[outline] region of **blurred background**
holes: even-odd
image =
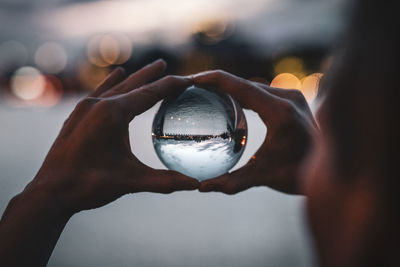
[[[222,69],[251,80],[268,83],[276,87],[301,89],[312,106],[316,95],[319,81],[330,64],[332,51],[346,23],[347,1],[341,0],[122,0],[0,0],[0,212],[3,212],[10,198],[22,190],[35,174],[63,122],[79,99],[87,94],[117,66],[123,66],[129,73],[158,58],[164,58],[168,64],[167,73],[185,75],[211,69]],[[78,214],[72,218],[61,238],[48,266],[304,266],[314,266],[314,254],[307,230],[302,198],[284,195],[265,188],[255,188],[234,196],[193,192],[174,193],[168,196],[144,193],[127,196],[103,208]],[[150,129],[156,106],[135,119],[131,125],[132,150],[145,163],[153,167],[164,168],[158,159],[151,144]],[[267,131],[257,114],[251,111],[245,111],[250,129],[246,151],[235,169],[244,164],[262,143]]]

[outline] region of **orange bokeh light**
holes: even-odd
[[[97,87],[98,84],[106,78],[110,71],[108,68],[100,67],[87,62],[80,65],[78,71],[78,77],[83,86],[87,89],[91,90]]]
[[[294,75],[290,73],[282,73],[278,75],[272,80],[270,86],[273,87],[285,89],[301,89],[301,83],[299,79]]]
[[[195,33],[199,33],[203,34],[208,38],[208,42],[211,43],[216,43],[226,38],[231,34],[233,29],[229,26],[227,21],[220,18],[213,18],[215,19],[210,18],[210,19],[202,21],[193,27],[193,32]]]
[[[305,75],[304,63],[302,59],[297,57],[291,56],[290,57],[286,57],[280,60],[274,67],[274,71],[275,75],[278,75],[282,73],[290,73],[300,78],[304,77]]]
[[[114,33],[110,34],[99,35],[93,36],[89,41],[87,47],[87,56],[89,61],[94,65],[101,67],[106,67],[112,65],[116,65],[125,63],[131,56],[132,50],[132,42],[126,35]]]
[[[244,137],[241,142],[241,145],[244,146],[245,146],[246,142],[246,140]]]
[[[44,90],[40,96],[36,99],[34,104],[35,104],[42,107],[51,107],[57,104],[61,100],[63,93],[63,87],[61,81],[56,77],[51,75],[47,75],[45,76],[46,84]]]
[[[39,70],[30,66],[22,67],[16,71],[10,81],[11,89],[15,96],[20,99],[26,101],[33,100],[37,98],[41,95],[44,90],[45,84],[45,80],[43,76]]]
[[[63,87],[61,81],[57,77],[50,75],[43,75],[37,70],[31,67],[23,67],[15,73],[11,82],[11,88],[14,95],[8,98],[8,104],[19,107],[24,106],[29,106],[50,107],[56,105],[61,100],[63,93]]]
[[[318,92],[319,82],[323,75],[322,73],[316,73],[309,75],[302,79],[302,85],[301,90],[307,101],[310,103],[316,98]]]

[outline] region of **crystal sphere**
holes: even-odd
[[[155,150],[159,158],[167,168],[197,179],[201,181],[219,176],[229,171],[239,160],[244,150],[247,139],[247,123],[242,109],[239,105],[231,96],[212,89],[206,89],[195,86],[191,86],[177,96],[166,98],[162,103],[154,119],[152,129],[152,139]]]

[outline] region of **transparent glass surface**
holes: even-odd
[[[165,99],[161,105],[153,121],[152,134],[153,145],[158,156],[168,169],[177,171],[200,181],[216,177],[228,172],[239,160],[244,150],[247,140],[247,123],[242,109],[239,105],[231,96],[212,90],[191,86],[178,96]]]

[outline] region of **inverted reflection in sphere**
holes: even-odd
[[[247,123],[241,107],[231,96],[212,90],[191,86],[178,96],[165,99],[161,105],[154,119],[152,133],[153,144],[157,154],[160,159],[168,169],[177,171],[200,181],[216,177],[228,172],[240,159],[247,141]]]

